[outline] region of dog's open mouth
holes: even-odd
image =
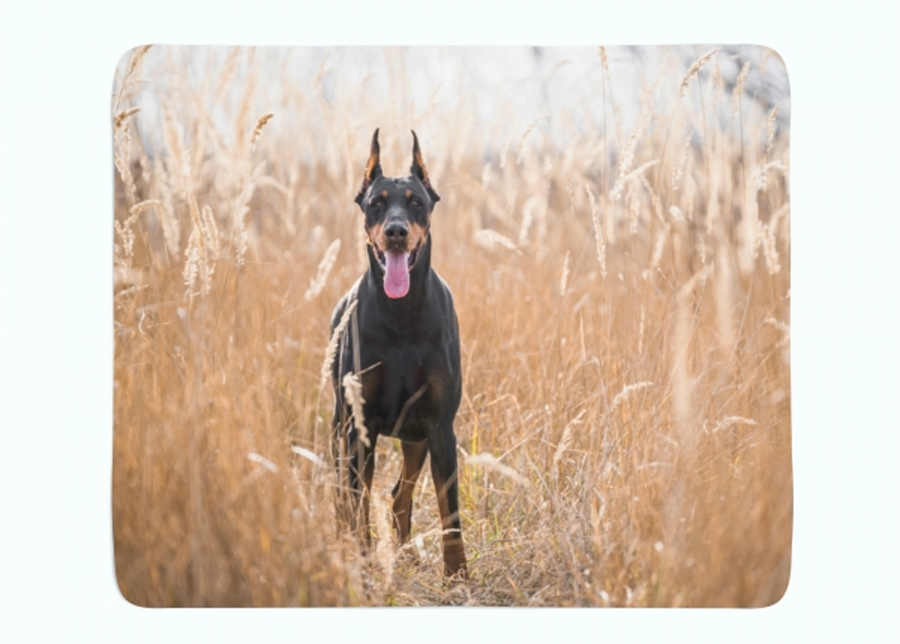
[[[411,252],[402,252],[396,253],[388,251],[391,254],[401,255],[406,257],[407,270],[412,270],[416,262],[419,250],[419,248],[417,248]],[[382,269],[386,269],[386,256],[384,251],[376,248],[375,250],[376,256]]]
[[[386,295],[390,298],[395,299],[401,298],[407,295],[410,283],[409,274],[418,259],[419,247],[412,251],[383,251],[375,246],[375,253],[381,267],[384,271],[384,287]]]

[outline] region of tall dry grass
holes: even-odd
[[[421,97],[404,50],[381,51],[391,74],[338,82],[342,67],[321,50],[210,50],[143,47],[125,56],[117,71],[113,101],[115,209],[113,525],[117,579],[127,600],[150,606],[395,605],[454,604],[541,606],[763,606],[781,598],[789,578],[792,512],[789,338],[790,321],[789,126],[759,88],[781,60],[765,49],[698,51],[688,60],[675,49],[644,83],[638,107],[626,106],[611,73],[628,52],[601,50],[592,67],[591,105],[538,111],[522,119],[502,106],[488,122],[477,112],[478,96],[456,82]],[[362,219],[353,201],[373,127],[381,126],[386,174],[406,173],[414,125],[441,201],[433,214],[434,265],[454,291],[462,338],[464,397],[457,419],[462,517],[471,578],[467,585],[446,587],[441,577],[439,521],[429,474],[416,490],[412,542],[397,552],[390,533],[390,490],[399,473],[400,446],[384,438],[379,444],[372,519],[377,545],[367,557],[333,526],[335,479],[326,460],[332,396],[320,379],[332,306],[364,268]],[[291,75],[298,57],[322,61],[310,77]],[[378,100],[376,86],[387,77],[391,101]]]

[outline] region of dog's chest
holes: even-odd
[[[445,387],[440,385],[449,379],[450,363],[442,354],[440,345],[407,342],[399,345],[383,346],[371,345],[362,351],[362,394],[365,401],[364,407],[367,421],[378,424],[380,433],[390,434],[395,430],[404,429],[407,438],[416,439],[419,426],[436,421],[439,416]],[[397,426],[398,419],[402,419],[402,428]]]

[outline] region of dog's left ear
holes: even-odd
[[[382,176],[382,169],[380,165],[380,146],[378,140],[379,129],[376,128],[371,142],[370,153],[364,173],[364,179],[359,193],[355,198],[355,202],[362,207],[362,202],[365,194],[369,187],[378,177]]]
[[[422,182],[428,193],[433,203],[435,203],[441,199],[432,187],[428,177],[426,168],[424,164],[415,131],[412,131],[413,139],[413,161],[410,170],[412,175],[416,177]]]

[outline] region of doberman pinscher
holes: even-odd
[[[461,399],[460,347],[457,320],[450,289],[431,267],[430,216],[439,196],[431,186],[414,130],[411,175],[392,179],[382,174],[377,128],[372,141],[361,189],[355,199],[364,213],[369,269],[335,308],[331,322],[332,335],[355,299],[356,307],[344,323],[339,352],[332,368],[335,402],[333,446],[340,476],[346,473],[349,490],[344,499],[343,514],[352,529],[369,541],[368,516],[369,497],[375,465],[375,443],[380,434],[401,440],[404,466],[392,493],[394,526],[401,543],[409,540],[413,490],[427,455],[431,455],[431,468],[443,530],[444,575],[466,577],[466,564],[459,518],[456,441],[452,425]],[[348,374],[357,374],[361,388],[363,430],[354,421],[351,400],[344,385]]]

